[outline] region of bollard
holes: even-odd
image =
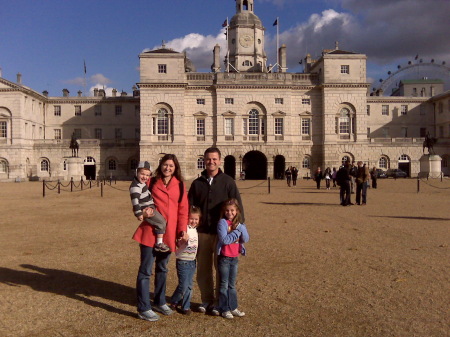
[[[268,179],[268,194],[270,194],[270,177],[266,178]]]
[[[80,181],[81,191],[83,190],[83,181],[82,177]]]
[[[420,191],[420,180],[418,177],[417,182],[417,193],[421,192]]]
[[[71,177],[71,183],[70,181],[71,188],[71,192],[73,192],[73,177]]]
[[[103,182],[101,185],[101,197],[103,197]]]
[[[45,180],[43,180],[43,197],[45,197]]]
[[[91,190],[92,186],[92,181],[93,180],[89,179],[89,187]]]
[[[59,178],[58,180],[58,194],[60,194],[60,188],[61,184]]]

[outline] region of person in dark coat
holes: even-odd
[[[320,167],[318,167],[314,175],[314,179],[316,183],[317,187],[317,189],[320,189],[321,180],[323,179],[323,174]]]

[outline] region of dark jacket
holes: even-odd
[[[201,176],[193,181],[189,190],[188,195],[189,204],[200,208],[202,212],[201,222],[197,229],[199,233],[217,234],[217,225],[220,219],[220,211],[223,202],[230,198],[236,198],[241,206],[242,223],[245,221],[244,215],[244,211],[239,191],[234,180],[229,175],[225,174],[219,169],[218,174],[214,177],[211,186],[207,180],[208,177],[205,169],[201,174]]]

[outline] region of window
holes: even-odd
[[[203,157],[199,157],[197,160],[197,169],[205,169],[205,166]]]
[[[116,169],[116,161],[114,159],[110,159],[108,162],[108,169],[112,171],[115,171]]]
[[[196,122],[196,132],[197,136],[205,136],[205,119],[197,119]]]
[[[243,135],[247,135],[248,133],[248,120],[249,119],[245,118],[243,120]]]
[[[309,118],[302,118],[301,123],[301,132],[302,136],[310,136],[311,128],[311,119]]]
[[[61,138],[61,129],[54,129],[54,139],[60,140]]]
[[[341,74],[349,74],[349,65],[341,65]]]
[[[420,128],[420,137],[424,138],[425,136],[426,138],[427,129],[425,128]]]
[[[387,115],[385,116],[389,115],[389,105],[382,105],[382,115]]]
[[[205,105],[205,99],[199,98],[197,100],[197,104],[201,105]]]
[[[247,60],[245,60],[242,64],[242,66],[252,66],[253,65],[251,61]]]
[[[81,139],[81,129],[74,129],[74,135],[76,139]]]
[[[162,108],[158,110],[157,125],[157,134],[160,135],[168,135],[169,131],[168,111],[166,109]]]
[[[95,117],[96,116],[101,116],[102,114],[102,106],[100,105],[95,105],[94,110]]]
[[[42,172],[48,172],[49,170],[49,161],[45,159],[43,159],[40,164],[40,168]]]
[[[225,104],[234,104],[234,99],[232,98],[225,98]]]
[[[54,106],[54,116],[61,116],[61,106]]]
[[[388,161],[386,157],[381,157],[378,164],[379,168],[386,169],[388,168]]]
[[[64,160],[63,163],[63,170],[66,171],[67,171],[67,160]]]
[[[283,104],[283,98],[275,98],[275,104]]]
[[[258,135],[259,133],[259,113],[256,109],[252,109],[249,113],[249,134],[252,135]]]
[[[413,88],[412,96],[417,96],[417,88]]]
[[[409,163],[409,158],[406,154],[402,154],[398,159],[400,161],[404,161],[402,162],[408,161]]]
[[[370,115],[370,105],[367,105],[366,108],[366,112],[369,117]]]
[[[370,134],[371,130],[369,126],[367,129],[367,137],[370,138]]]
[[[166,64],[158,64],[158,73],[167,73],[167,68]]]
[[[438,110],[439,114],[443,113],[444,109],[443,102],[439,102],[438,105]]]
[[[339,119],[339,134],[350,134],[350,112],[347,108],[343,108],[341,111]]]
[[[232,118],[225,118],[225,135],[228,136],[233,136],[234,134],[234,119]]]
[[[420,115],[425,115],[426,113],[425,105],[420,105]]]
[[[120,105],[115,105],[115,116],[119,116],[122,115],[122,106]]]
[[[0,173],[7,173],[7,162],[4,160],[0,160]]]
[[[75,116],[81,116],[81,107],[80,105],[76,105],[74,106],[75,112]]]
[[[408,128],[406,127],[402,127],[401,130],[401,137],[405,137],[404,138],[408,137]]]
[[[95,139],[97,139],[101,140],[102,138],[102,129],[100,128],[95,128]]]
[[[115,139],[117,140],[122,139],[122,129],[120,128],[115,128]]]
[[[408,111],[408,106],[406,105],[401,105],[401,115],[407,115]]]
[[[308,98],[303,98],[302,100],[302,104],[305,105],[309,105],[311,104],[311,100]]]
[[[389,136],[389,128],[385,127],[383,127],[382,130],[382,135],[384,138],[388,138]]]
[[[0,138],[7,138],[7,122],[5,121],[0,121]]]
[[[275,135],[283,135],[284,132],[283,127],[283,118],[275,118]]]
[[[310,167],[310,158],[308,157],[304,157],[302,163],[302,168],[309,169]]]

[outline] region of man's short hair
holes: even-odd
[[[216,147],[211,147],[207,149],[206,149],[204,153],[204,156],[205,158],[208,153],[217,153],[219,155],[219,159],[221,158],[221,154],[220,150]]]

